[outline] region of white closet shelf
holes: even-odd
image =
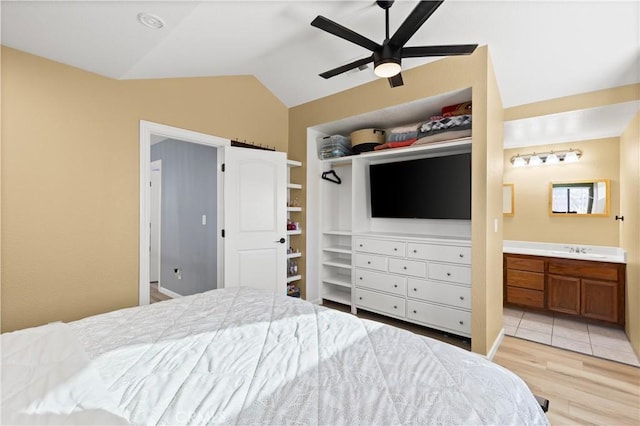
[[[295,253],[288,253],[287,256],[288,259],[297,258],[301,257],[302,255],[302,253],[301,252],[297,252]]]
[[[287,207],[287,211],[290,212],[300,212],[302,211],[302,207]]]
[[[287,159],[287,166],[290,167],[300,167],[302,166],[302,162],[294,160]]]
[[[303,279],[301,275],[295,275],[293,276],[288,276],[287,279],[287,283],[289,283]]]
[[[331,259],[323,261],[322,264],[326,266],[331,266],[346,269],[352,269],[352,266],[350,260],[349,260],[337,258],[335,259]]]
[[[351,231],[341,230],[326,230],[328,231],[323,231],[323,234],[327,235],[346,236],[351,236],[352,234],[352,232]]]
[[[346,280],[347,279],[341,279],[333,277],[334,278],[325,278],[322,280],[324,283],[338,286],[345,287],[350,289],[352,287],[351,282]]]
[[[329,247],[324,247],[323,250],[329,252],[339,253],[346,254],[352,254],[352,251],[351,246],[331,246]]]
[[[299,229],[295,230],[287,230],[287,235],[299,235],[303,232]]]
[[[350,291],[344,291],[337,289],[325,292],[322,296],[322,298],[328,300],[347,305],[351,305],[351,295]]]
[[[302,189],[302,185],[300,184],[292,183],[288,183],[287,186],[288,189]]]

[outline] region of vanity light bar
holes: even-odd
[[[570,150],[565,150],[542,152],[536,152],[525,154],[518,154],[512,157],[510,161],[514,167],[521,167],[529,165],[531,166],[545,164],[554,164],[576,162],[582,155],[582,151],[578,149],[568,149]]]

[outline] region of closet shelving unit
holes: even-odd
[[[292,167],[301,167],[303,162],[287,159],[287,198],[291,205],[291,200],[296,197],[292,197],[296,190],[302,189],[302,185],[297,183],[291,182],[290,171]],[[299,235],[303,234],[301,229],[295,230],[287,230],[287,248],[293,247],[291,239],[291,236]],[[287,206],[287,219],[292,219],[291,213],[302,213],[302,207],[294,206]],[[287,274],[287,283],[291,283],[303,279],[301,274],[291,275]],[[302,257],[302,252],[298,251],[293,253],[287,253],[287,263],[293,259]]]

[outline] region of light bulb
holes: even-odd
[[[568,163],[573,162],[577,162],[579,158],[576,152],[572,151],[568,152],[564,158],[564,161]]]
[[[513,161],[513,166],[516,167],[522,167],[527,165],[526,161],[523,157],[517,156]]]
[[[548,164],[556,164],[560,161],[558,157],[555,153],[552,152],[549,156],[546,157],[545,163]]]
[[[529,165],[533,165],[533,166],[542,164],[543,162],[541,158],[537,155],[534,154],[534,155],[530,157],[529,161]]]

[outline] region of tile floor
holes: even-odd
[[[640,367],[640,362],[623,330],[617,328],[591,324],[578,320],[569,319],[562,317],[537,313],[511,308],[504,308],[503,317],[505,334],[512,336],[582,353],[616,361],[627,364]]]

